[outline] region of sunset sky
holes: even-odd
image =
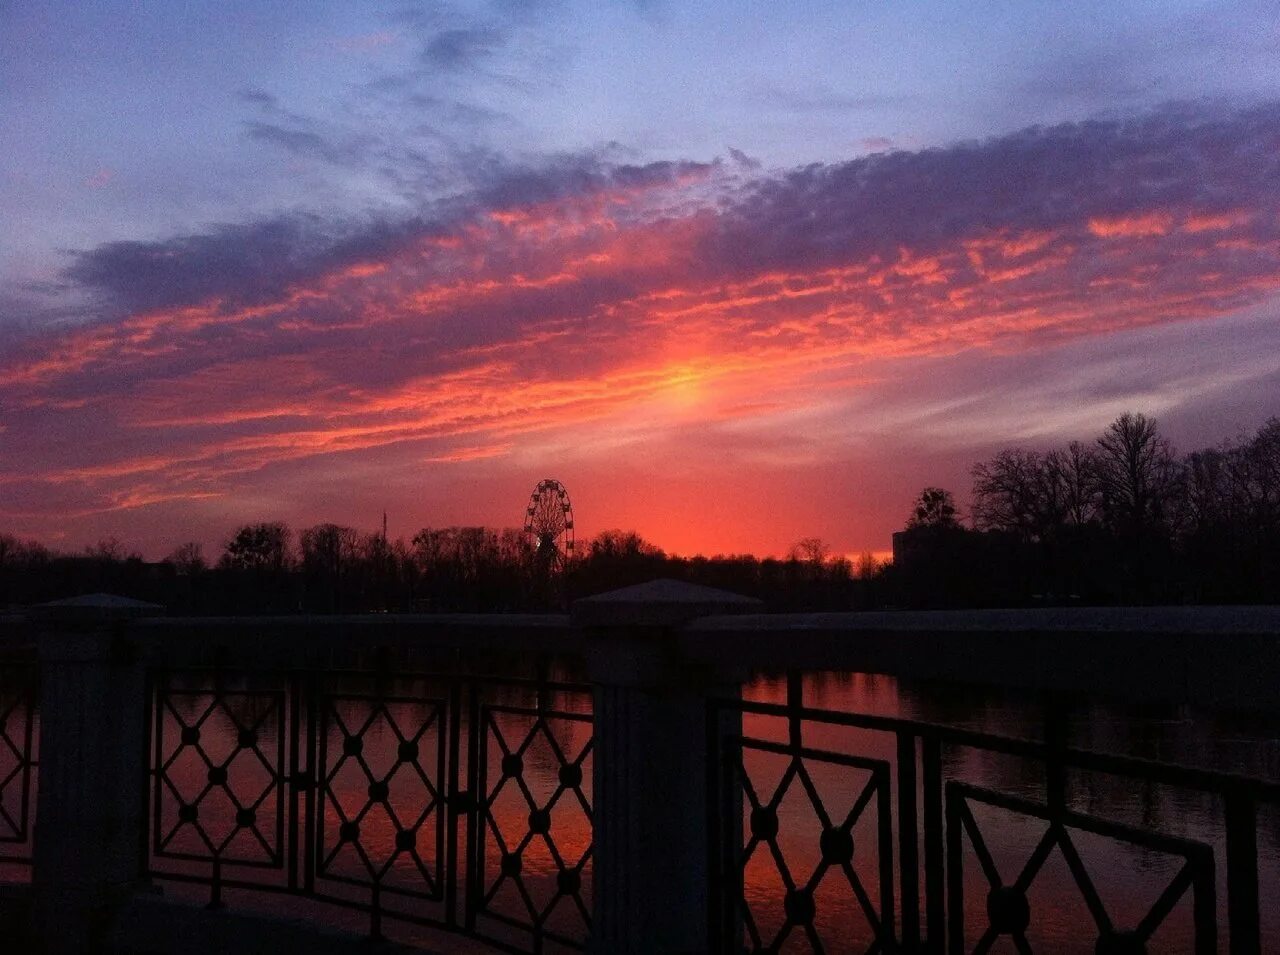
[[[572,495],[580,536],[626,527],[677,553],[782,553],[798,537],[823,536],[835,552],[884,551],[922,485],[941,484],[967,498],[969,465],[1005,445],[1040,447],[1093,437],[1125,409],[1155,415],[1176,446],[1189,449],[1254,429],[1280,406],[1280,5],[1268,2],[678,2],[674,0],[489,2],[0,0],[0,529],[71,550],[113,534],[151,558],[196,539],[214,554],[237,523],[278,518],[300,527],[326,520],[372,529],[387,510],[392,537],[447,524],[517,525],[537,480],[558,477]]]

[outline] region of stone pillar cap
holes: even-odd
[[[724,590],[663,578],[579,599],[571,606],[571,620],[578,626],[657,627],[679,625],[700,617],[730,614],[757,613],[763,611],[763,601]]]
[[[125,620],[162,615],[166,608],[162,605],[105,593],[95,593],[38,604],[30,608],[32,616],[36,619],[87,623]]]

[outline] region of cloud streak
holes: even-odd
[[[225,226],[164,241],[111,243],[76,254],[64,279],[103,302],[102,317],[86,326],[51,328],[0,347],[0,406],[5,407],[4,515],[85,514],[225,497],[274,470],[395,456],[445,467],[499,462],[573,433],[580,447],[616,455],[619,441],[674,441],[693,428],[716,430],[721,455],[748,454],[769,430],[783,435],[797,415],[831,414],[902,363],[965,353],[1018,354],[1117,331],[1219,317],[1270,299],[1280,287],[1280,106],[1224,112],[1176,105],[1138,117],[1029,129],[991,140],[763,174],[748,163],[618,165],[599,155],[567,156],[530,168],[492,160],[473,169],[475,189],[405,217],[336,221],[305,214]]]

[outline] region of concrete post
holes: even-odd
[[[45,953],[91,952],[98,949],[114,908],[136,886],[143,868],[147,755],[143,667],[123,634],[128,620],[161,612],[160,606],[107,595],[92,595],[40,606],[35,614],[41,672],[40,708],[41,736],[33,874],[35,938]]]
[[[588,662],[594,693],[594,904],[591,950],[597,953],[671,955],[708,952],[709,876],[707,782],[708,695],[713,692],[737,696],[745,675],[731,660],[722,665],[695,665],[680,652],[679,629],[690,620],[709,615],[759,611],[760,601],[721,591],[666,579],[579,600],[572,607],[573,622],[589,629]]]

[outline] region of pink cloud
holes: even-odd
[[[1062,126],[944,150],[889,154],[735,184],[711,166],[681,165],[512,175],[450,217],[308,233],[315,226],[280,221],[154,243],[120,243],[82,254],[70,277],[122,303],[122,313],[79,328],[47,330],[0,352],[0,401],[11,410],[0,479],[24,490],[0,514],[65,518],[187,502],[235,501],[273,476],[351,467],[370,488],[404,461],[514,468],[541,448],[597,446],[596,467],[626,443],[679,445],[689,431],[713,425],[727,443],[715,460],[757,455],[793,462],[804,458],[804,434],[790,425],[852,396],[900,363],[972,353],[1011,355],[1121,331],[1224,316],[1272,297],[1280,286],[1280,188],[1257,157],[1280,142],[1280,115],[1264,109],[1221,120],[1159,114],[1139,120]],[[1175,171],[1147,180],[1142,172],[1177,148]],[[767,429],[791,430],[790,444],[762,440]],[[704,438],[684,445],[691,460],[708,453]]]

